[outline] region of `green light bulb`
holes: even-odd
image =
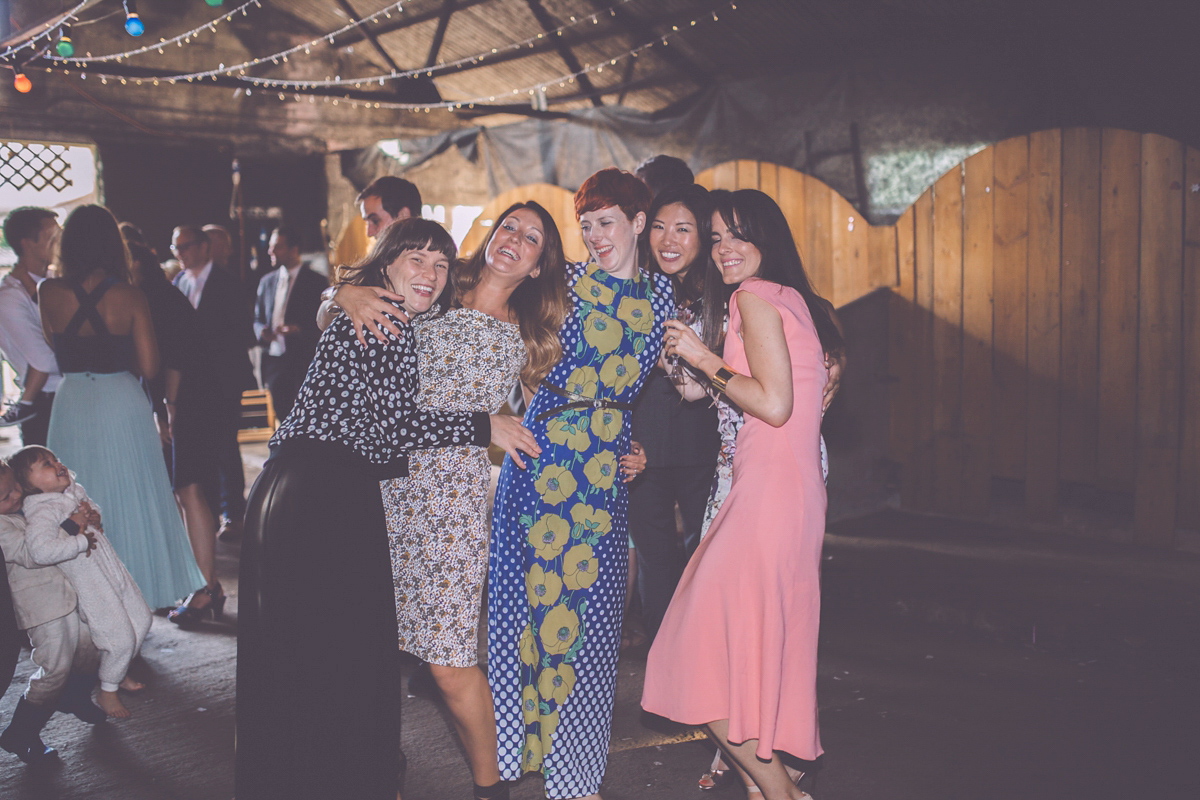
[[[68,58],[74,55],[75,50],[71,39],[67,36],[63,36],[57,43],[55,48],[58,55],[64,58]]]

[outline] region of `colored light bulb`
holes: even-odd
[[[223,4],[223,0],[205,0],[207,5],[213,7],[221,6]]]
[[[71,38],[67,35],[64,34],[57,43],[55,49],[59,56],[66,58],[73,56],[75,51]]]
[[[16,73],[14,80],[14,88],[21,93],[27,93],[31,91],[32,87],[32,83],[28,77],[23,73]]]
[[[142,21],[136,12],[130,12],[127,17],[124,26],[126,31],[133,36],[139,36],[143,34],[145,29]]]

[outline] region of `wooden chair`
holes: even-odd
[[[241,400],[241,426],[238,433],[238,444],[246,443],[263,442],[269,440],[274,433],[278,424],[269,391],[265,389],[244,391]]]

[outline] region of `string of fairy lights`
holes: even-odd
[[[635,0],[620,0],[607,9],[578,17],[573,15],[560,26],[508,44],[432,66],[351,78],[330,75],[320,80],[283,79],[249,75],[245,71],[260,65],[287,63],[290,57],[302,51],[307,55],[324,41],[332,46],[338,36],[358,27],[392,17],[392,13],[403,13],[406,0],[401,0],[340,28],[284,50],[237,64],[194,72],[133,78],[105,71],[103,66],[156,50],[162,55],[171,43],[181,47],[206,31],[215,32],[219,23],[231,21],[236,14],[246,15],[251,6],[261,8],[261,0],[250,0],[215,19],[178,36],[126,52],[95,56],[89,53],[79,58],[63,52],[61,31],[56,55],[49,55],[50,45],[42,41],[55,35],[54,26],[15,49],[30,47],[39,40],[37,57],[61,67],[63,74],[87,80],[89,67],[103,85],[114,79],[124,85],[195,83],[225,79],[246,85],[237,90],[250,96],[256,88],[267,96],[277,96],[279,100],[318,102],[314,90],[344,89],[383,86],[392,81],[423,77],[476,64],[502,54],[531,49],[578,26],[598,24],[603,16],[616,17],[619,8]],[[416,103],[323,95],[323,101],[336,106],[344,102],[354,108],[433,112],[437,110],[453,111],[528,96],[533,107],[545,107],[547,89],[564,88],[593,73],[598,74],[655,47],[666,47],[675,38],[702,22],[720,20],[716,9],[670,24],[669,29],[628,50],[555,77],[500,93],[464,99]],[[134,36],[144,32],[132,0],[124,0],[127,31]],[[33,85],[18,67],[14,67],[16,89],[27,93]],[[87,1],[68,12],[60,26],[67,25]],[[138,20],[137,33],[130,29],[130,17]],[[224,0],[204,0],[210,6],[220,6]],[[738,9],[738,0],[730,0],[728,10]],[[45,65],[47,74],[54,69]]]

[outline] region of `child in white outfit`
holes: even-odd
[[[100,656],[98,705],[111,716],[126,717],[130,714],[117,697],[117,688],[138,689],[141,685],[127,678],[128,666],[139,651],[151,624],[152,613],[136,585],[98,525],[88,525],[76,535],[70,534],[60,525],[85,504],[95,506],[69,470],[46,447],[28,446],[10,458],[10,465],[25,492],[26,544],[30,557],[40,565],[56,565],[66,576],[77,593],[79,614],[88,625]]]

